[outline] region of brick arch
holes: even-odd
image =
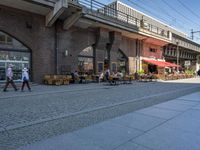
[[[96,40],[96,35],[95,33],[88,30],[77,30],[77,32],[75,32],[72,39],[73,39],[72,44],[76,45],[73,47],[77,50],[77,54],[78,54],[84,49],[90,46],[93,46],[95,44]],[[74,41],[76,42],[73,42]]]
[[[89,46],[91,46],[95,43],[96,39],[96,34],[93,30],[87,29],[83,29],[73,26],[75,27],[73,27],[66,31],[61,29],[58,35],[58,47],[60,56],[58,62],[58,67],[61,72],[63,71],[61,70],[66,70],[66,72],[72,72],[76,70],[77,70],[78,64],[78,56],[81,51]],[[63,55],[65,52],[65,50],[68,50],[68,54],[67,56]],[[63,68],[65,69],[62,69]]]
[[[118,50],[126,59],[128,62],[128,57],[125,50],[124,52],[123,50],[119,48]]]
[[[26,12],[11,8],[0,6],[0,30],[10,35],[20,42],[24,44],[27,48],[29,48],[32,53],[32,69],[33,81],[39,83],[41,83],[45,74],[53,74],[55,66],[54,62],[55,50],[55,28],[53,27],[49,28],[45,27],[45,17],[38,15]],[[41,68],[40,70],[41,66],[45,66],[42,69]]]
[[[84,40],[80,40],[76,43],[79,43],[77,47],[76,48],[76,52],[73,54],[74,64],[75,65],[72,69],[72,71],[77,70],[78,64],[78,58],[80,53],[85,49],[89,47],[92,47],[93,53],[94,55],[94,44],[95,43],[91,42],[86,43]]]
[[[14,36],[9,33],[5,31],[3,31],[0,27],[0,32],[2,32],[14,39],[21,43],[22,44],[24,44],[22,45],[28,49],[27,53],[28,51],[30,55],[30,57],[29,64],[30,62],[29,66],[30,65],[29,67],[31,68],[29,68],[31,80],[32,78],[32,49],[23,42],[17,38],[15,37],[17,36]]]
[[[80,51],[78,54],[79,56],[81,52],[87,48],[91,47],[94,54],[94,49],[93,45],[88,45],[90,46],[85,47],[81,50]]]
[[[22,12],[17,10],[6,8],[1,8],[0,19],[0,30],[13,37],[17,40],[22,43],[27,47],[30,49],[33,49],[32,38],[30,30],[31,29],[27,27],[27,23],[30,22],[30,15],[25,14]]]
[[[134,57],[136,54],[136,40],[134,39],[130,39],[126,37],[122,37],[122,40],[119,48],[120,48],[127,57]]]

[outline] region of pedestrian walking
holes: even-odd
[[[197,72],[197,76],[199,76],[200,78],[200,68]]]
[[[31,91],[31,89],[29,83],[29,78],[28,69],[27,68],[23,68],[22,73],[22,82],[21,91],[25,90],[24,89],[25,83],[27,86],[29,91]]]
[[[7,69],[6,72],[6,83],[3,91],[6,92],[7,90],[8,85],[11,84],[15,90],[16,92],[17,90],[17,88],[13,80],[13,69],[12,71],[13,65],[11,64],[9,64]]]

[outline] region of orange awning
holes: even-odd
[[[144,61],[151,64],[156,65],[160,67],[181,67],[177,65],[169,62],[162,61],[154,60],[150,60],[144,59]]]

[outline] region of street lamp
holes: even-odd
[[[177,52],[177,74],[179,71],[179,66],[178,68],[179,64],[179,42],[176,42],[177,46],[176,50]]]

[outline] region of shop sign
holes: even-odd
[[[185,61],[185,66],[190,66],[191,64],[192,63],[188,60],[189,61]]]

